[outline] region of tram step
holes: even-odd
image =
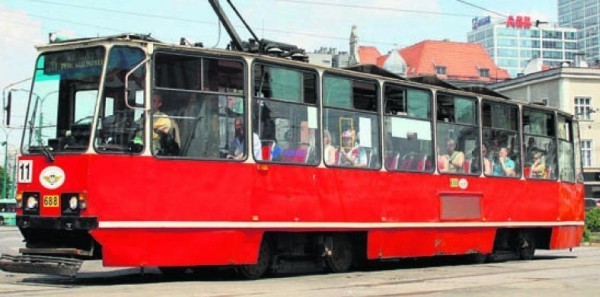
[[[76,275],[82,264],[83,260],[69,258],[48,256],[28,255],[21,255],[17,256],[5,254],[0,256],[0,269],[9,272],[24,273],[45,274],[72,277]]]

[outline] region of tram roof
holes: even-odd
[[[477,94],[503,101],[507,100],[527,106],[532,106],[550,111],[557,109],[550,107],[533,104],[518,100],[514,100],[483,86],[477,85],[465,86],[459,87],[433,76],[423,76],[404,78],[397,75],[375,65],[362,65],[346,68],[332,68],[316,65],[310,65],[311,68],[318,69],[324,71],[329,71],[351,75],[355,75],[359,73],[368,79],[385,79],[417,87],[434,87],[439,90],[457,92],[473,96]],[[287,59],[245,52],[234,52],[229,50],[212,48],[206,48],[199,46],[191,46],[166,43],[152,37],[148,34],[126,33],[115,35],[54,41],[48,44],[36,46],[42,50],[58,47],[79,46],[117,41],[139,43],[153,43],[161,48],[167,48],[177,51],[201,51],[219,55],[232,55],[252,57],[268,60],[281,64],[285,64],[297,66],[308,66],[306,63]],[[563,114],[567,114],[566,113],[558,111]]]

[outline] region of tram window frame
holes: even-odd
[[[481,103],[482,133],[482,145],[481,150],[485,144],[487,155],[493,154],[491,159],[483,155],[483,151],[481,151],[481,161],[485,162],[486,158],[490,163],[491,174],[485,174],[485,163],[480,163],[481,168],[485,176],[489,177],[512,178],[521,178],[523,170],[523,155],[519,128],[520,112],[518,105],[495,101],[487,99],[483,99]],[[507,149],[508,158],[515,163],[514,176],[508,176],[496,173],[501,172],[505,174],[503,170],[498,164],[498,155],[501,148]]]
[[[541,155],[540,157],[544,164],[544,173],[540,176],[536,176],[532,173],[530,168],[529,173],[525,172],[525,177],[530,180],[557,180],[558,162],[558,145],[556,131],[556,116],[554,112],[540,108],[535,108],[531,106],[523,106],[521,115],[522,119],[523,145],[524,158],[523,168],[532,167],[534,156],[538,151]],[[537,120],[539,128],[532,127],[531,116],[532,113],[541,118],[546,115],[545,123],[541,124],[543,121]],[[541,141],[544,148],[538,147]]]
[[[319,166],[321,159],[321,124],[319,120],[318,92],[319,88],[319,73],[313,69],[276,63],[257,58],[252,64],[251,71],[252,75],[251,79],[252,83],[251,88],[252,96],[251,103],[252,113],[251,128],[254,160],[258,163],[284,164],[310,166]],[[289,92],[278,92],[284,96],[273,96],[272,75],[273,70],[290,75],[294,72],[298,75],[297,98],[285,97]],[[269,108],[269,104],[271,107],[270,111],[275,113],[287,109],[289,117],[267,118],[263,117],[263,113],[258,110],[264,107]],[[306,110],[306,116],[303,120],[291,122],[290,119],[301,114],[304,110],[302,108]],[[260,158],[256,157],[255,140],[260,140]],[[263,89],[268,74],[269,89]],[[279,87],[284,87],[285,82],[278,82]],[[268,156],[269,160],[265,160]]]
[[[383,117],[383,162],[386,170],[391,171],[423,173],[432,173],[435,169],[433,158],[434,144],[434,126],[432,121],[433,93],[430,89],[422,89],[409,87],[393,83],[385,82],[383,85],[383,106],[385,106]],[[413,91],[426,93],[427,97],[425,116],[420,116],[421,114],[411,112],[411,99],[410,92]],[[414,128],[422,123],[428,123],[429,143],[428,148],[424,147],[422,141],[427,141],[426,137],[419,139],[419,136],[423,137],[424,128],[417,132],[405,130],[405,128]],[[402,93],[402,98],[391,98],[392,92]],[[412,150],[415,146],[414,140],[418,140],[419,151]],[[398,150],[391,148],[408,148],[409,152],[404,153],[402,149]],[[401,104],[394,104],[401,100]]]
[[[380,170],[382,165],[382,157],[381,120],[380,103],[381,87],[378,80],[353,76],[334,72],[335,71],[325,71],[322,76],[322,123],[323,135],[329,134],[331,145],[335,149],[333,154],[335,159],[334,162],[326,162],[328,158],[328,148],[323,144],[324,165],[329,168],[340,168],[374,170]],[[338,104],[340,101],[329,101],[328,85],[325,80],[332,78],[342,80],[346,80],[346,86],[352,87],[351,96],[347,101],[348,104],[342,105]],[[361,98],[365,96],[354,96],[353,92],[356,86],[366,85],[369,84],[374,86],[371,104],[366,104],[361,106],[355,103]],[[340,149],[344,147],[348,149],[348,153],[355,155],[355,162],[363,162],[366,158],[366,165],[362,164],[352,164],[353,162],[347,158],[345,162],[339,162],[343,158]],[[370,130],[370,134],[365,142],[366,146],[360,146],[360,126],[367,126]],[[328,114],[333,114],[336,120],[330,123],[337,128],[336,133],[332,133],[329,128],[330,124]],[[358,126],[358,132],[354,123],[357,118]],[[339,143],[336,149],[334,143],[339,139]],[[344,146],[344,142],[348,142],[348,146]]]
[[[584,178],[582,158],[581,151],[581,141],[579,124],[577,120],[572,120],[573,134],[574,156],[575,167],[576,183],[584,183]]]
[[[93,148],[98,154],[118,154],[139,155],[143,154],[146,145],[144,141],[140,144],[135,145],[136,131],[141,131],[141,135],[145,134],[143,122],[141,129],[135,121],[142,113],[141,109],[130,109],[125,103],[123,92],[127,91],[127,97],[128,104],[136,105],[139,92],[145,93],[144,87],[149,71],[146,62],[131,73],[128,79],[128,90],[125,89],[125,76],[137,65],[146,59],[147,53],[144,48],[132,46],[114,45],[107,50],[105,81],[98,105],[97,122],[94,133]],[[136,52],[140,55],[138,60],[128,61],[127,50],[130,54]],[[112,57],[116,53],[117,63],[113,64]],[[113,141],[116,143],[101,143],[105,140]],[[114,52],[121,49],[122,52]],[[129,64],[127,68],[123,66]]]
[[[477,159],[481,158],[481,151],[477,149],[481,141],[479,118],[480,108],[479,100],[475,97],[471,97],[464,94],[458,94],[447,92],[437,92],[435,98],[436,113],[435,138],[436,152],[435,156],[436,171],[441,174],[448,175],[458,175],[479,176],[482,172],[471,172],[473,159]],[[463,160],[462,172],[452,172],[450,166],[453,158],[449,154],[441,152],[442,146],[449,147],[451,139],[459,150],[454,151],[462,152],[464,161]],[[460,104],[456,104],[456,99],[461,100],[460,102],[471,101],[473,105],[470,112],[470,121],[465,121],[461,119],[457,122],[458,115],[456,111]],[[454,136],[455,130],[458,130],[459,136]],[[443,132],[447,132],[447,136],[441,137]],[[472,156],[473,152],[478,153],[477,157]],[[475,139],[467,137],[474,134]],[[440,127],[444,127],[445,131],[441,131]],[[467,157],[467,153],[471,153],[470,158]],[[472,147],[467,151],[467,145]],[[467,166],[469,172],[464,172]],[[449,109],[441,111],[444,107]],[[445,101],[442,105],[440,101]],[[443,172],[440,167],[444,168]],[[440,142],[443,138],[444,142]]]
[[[164,107],[166,99],[164,94],[170,94],[179,99],[173,100],[171,108],[176,113],[166,113],[170,119],[174,121],[178,120],[182,123],[176,123],[181,134],[184,129],[187,120],[196,120],[195,127],[184,133],[189,133],[187,143],[180,143],[179,147],[184,145],[185,155],[159,155],[153,147],[151,135],[149,144],[151,152],[154,157],[163,159],[208,160],[214,160],[236,162],[243,162],[247,160],[249,148],[245,145],[242,159],[228,158],[230,142],[235,136],[234,124],[237,118],[241,118],[244,131],[244,143],[249,143],[248,133],[250,129],[247,119],[248,110],[246,100],[248,92],[247,87],[248,77],[247,72],[248,64],[242,57],[230,55],[215,55],[207,53],[199,53],[161,48],[154,52],[152,62],[152,87],[150,97],[151,99],[157,91],[162,94]],[[199,67],[195,69],[197,73],[196,83],[189,88],[174,88],[162,85],[157,85],[156,64],[156,56],[161,54],[200,60]],[[209,81],[208,67],[207,61],[220,61],[238,63],[230,69],[238,69],[234,74],[234,79],[222,84],[220,80],[215,88],[214,81]],[[218,137],[218,140],[192,137],[203,120],[206,127],[210,125],[209,117],[216,117],[219,129],[207,130],[202,131],[212,131],[212,136]],[[193,105],[187,109],[182,106],[176,106],[177,101]],[[195,112],[194,108],[199,108],[197,116],[186,116],[186,113]],[[152,104],[148,114],[152,116]],[[212,111],[202,111],[202,109],[212,109]],[[207,148],[216,144],[216,148]],[[203,106],[206,104],[212,104],[212,106]],[[184,141],[180,136],[180,142]]]
[[[575,148],[574,141],[573,120],[568,116],[557,112],[557,130],[557,139],[558,143],[557,148],[558,174],[559,180],[570,183],[575,183],[576,179]],[[565,157],[564,153],[562,152],[564,144],[568,145],[567,151],[570,150],[570,160],[568,159],[565,161],[560,159]],[[562,165],[566,162],[570,162],[570,167],[565,169]],[[565,172],[566,169],[570,169],[571,171],[571,176],[566,176],[567,172],[569,171]],[[565,133],[561,133],[562,130]],[[567,178],[562,178],[565,176]]]

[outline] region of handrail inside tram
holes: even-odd
[[[144,106],[137,106],[135,105],[133,106],[129,104],[128,96],[129,90],[128,86],[129,76],[139,68],[149,61],[151,59],[148,57],[142,61],[134,67],[129,71],[126,74],[124,78],[124,102],[125,104],[128,108],[133,110],[138,109],[146,110]]]

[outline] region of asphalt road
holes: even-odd
[[[149,268],[144,271],[134,268],[103,268],[100,261],[85,262],[76,278],[5,273],[0,271],[0,296],[145,296],[304,296],[400,296],[404,295],[439,296],[545,296],[598,296],[600,289],[600,247],[581,247],[571,251],[538,251],[533,261],[511,261],[480,264],[468,264],[467,260],[460,257],[417,260],[406,260],[381,264],[365,270],[339,274],[326,274],[316,271],[306,274],[292,274],[273,276],[255,281],[240,281],[228,270],[209,271],[187,275],[183,278],[171,279],[160,274],[157,269]],[[15,228],[0,228],[0,253],[16,253],[22,245],[20,235]]]

